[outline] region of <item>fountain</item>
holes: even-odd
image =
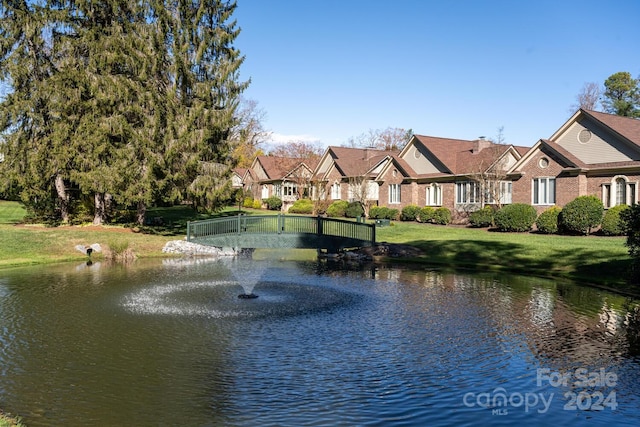
[[[243,253],[232,260],[231,270],[233,275],[242,287],[244,292],[238,295],[238,298],[243,299],[253,299],[258,298],[258,295],[254,294],[253,290],[258,282],[259,282],[265,267],[262,263],[253,262],[251,253]]]
[[[282,265],[274,263],[274,258],[263,260],[255,260],[250,256],[217,259],[199,258],[187,258],[176,260],[168,260],[164,262],[167,273],[149,286],[134,290],[123,298],[123,306],[131,313],[224,319],[248,319],[285,317],[324,311],[353,304],[359,299],[358,295],[332,286],[321,286],[315,276],[294,274]],[[259,287],[259,299],[254,290]],[[242,293],[238,293],[238,286],[242,288]]]

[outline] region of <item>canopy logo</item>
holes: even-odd
[[[568,390],[561,394],[564,399],[563,409],[571,411],[588,411],[617,410],[616,392],[614,388],[617,384],[618,378],[615,373],[606,371],[603,367],[593,372],[583,368],[565,372],[552,371],[548,368],[537,368],[536,387],[550,386],[554,388],[563,388]],[[557,393],[531,392],[518,392],[508,393],[505,388],[499,387],[491,391],[477,393],[468,391],[463,397],[463,404],[467,407],[482,407],[491,410],[493,415],[508,415],[510,409],[523,407],[526,413],[533,411],[540,413],[547,413]]]

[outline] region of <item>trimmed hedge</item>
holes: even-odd
[[[350,202],[340,200],[336,200],[328,207],[326,213],[328,217],[335,217],[333,218],[341,217],[345,217],[345,213],[348,206]]]
[[[267,206],[268,210],[281,210],[282,206],[282,200],[276,196],[272,196],[264,200],[264,202]]]
[[[434,214],[433,217],[432,222],[436,224],[445,225],[449,224],[452,220],[452,216],[451,212],[448,208],[442,207],[441,207],[434,210]]]
[[[624,212],[631,208],[627,205],[617,205],[607,210],[604,215],[602,222],[601,230],[603,234],[610,236],[620,236],[625,234],[625,225],[623,219]]]
[[[595,196],[579,196],[564,206],[559,216],[559,228],[561,232],[572,234],[583,234],[588,235],[591,231],[602,223],[604,211],[604,207],[600,199]]]
[[[490,227],[494,225],[494,208],[488,205],[481,209],[470,213],[469,218],[469,222],[472,227],[476,227],[481,228],[486,227]]]
[[[429,206],[424,206],[426,207],[421,208],[419,213],[418,218],[420,222],[425,223],[432,222],[434,217],[435,210],[433,207]]]
[[[403,208],[401,212],[401,216],[400,217],[401,221],[416,221],[420,213],[421,208],[415,205],[408,205]]]
[[[289,213],[304,214],[312,214],[314,209],[313,202],[309,199],[300,199],[295,201],[291,207],[288,210]]]
[[[537,217],[536,209],[531,205],[520,203],[516,203],[505,206],[496,212],[494,218],[497,229],[501,231],[512,232],[526,232],[530,231]]]
[[[561,210],[558,206],[553,206],[540,214],[535,222],[538,232],[546,234],[554,234],[558,232],[558,218]]]
[[[397,220],[399,213],[398,209],[392,209],[385,206],[374,206],[370,208],[369,215],[370,219],[382,219]]]
[[[350,202],[345,210],[345,217],[350,218],[355,218],[364,216],[364,210],[360,202]]]

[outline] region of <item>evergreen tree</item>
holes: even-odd
[[[178,201],[189,199],[199,206],[215,209],[227,189],[221,182],[226,182],[233,164],[228,134],[235,123],[235,110],[240,95],[248,83],[238,83],[238,69],[244,59],[232,45],[239,32],[235,22],[228,22],[236,6],[235,2],[216,0],[185,2],[108,0],[99,2],[62,0],[47,2],[2,2],[0,32],[3,37],[0,47],[0,77],[11,86],[11,92],[0,105],[0,123],[5,139],[3,171],[19,184],[25,204],[53,215],[56,206],[62,217],[69,208],[69,188],[95,200],[94,223],[100,224],[107,218],[109,200],[122,206],[138,208],[138,222],[143,222],[147,206],[159,200]]]
[[[606,112],[622,116],[633,117],[640,117],[640,85],[638,79],[634,79],[629,72],[619,72],[610,76],[604,83],[605,89],[602,102]]]

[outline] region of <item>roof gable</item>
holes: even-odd
[[[490,141],[480,140],[473,141],[416,135],[412,139],[398,156],[403,160],[408,163],[418,176],[432,174],[442,174],[465,175],[476,173],[483,173],[494,167],[503,159],[509,166],[515,163],[521,156],[522,150],[510,145],[497,144]],[[507,169],[502,164],[500,169]]]
[[[561,146],[548,140],[541,139],[532,147],[508,170],[508,174],[519,174],[525,166],[531,161],[537,159],[538,155],[542,153],[553,158],[562,168],[579,168],[585,166],[582,162]]]
[[[443,138],[436,138],[417,135],[413,135],[411,139],[401,152],[398,157],[404,160],[416,173],[421,175],[428,174],[451,173],[451,170],[444,164],[438,158],[427,146],[430,141],[439,140]]]
[[[557,144],[572,155],[582,163],[593,166],[606,163],[614,163],[634,161],[640,161],[640,120],[580,109],[576,112],[563,126],[551,136],[550,141]]]
[[[372,149],[368,149],[344,147],[338,147],[330,146],[320,160],[316,169],[316,175],[321,178],[326,177],[329,172],[335,168],[342,177],[372,176],[379,170],[386,157],[394,154],[394,152]]]
[[[305,174],[310,176],[318,161],[314,159],[302,159],[286,157],[266,156],[259,156],[255,159],[251,168],[259,180],[268,181],[281,180],[293,176],[299,177]]]

